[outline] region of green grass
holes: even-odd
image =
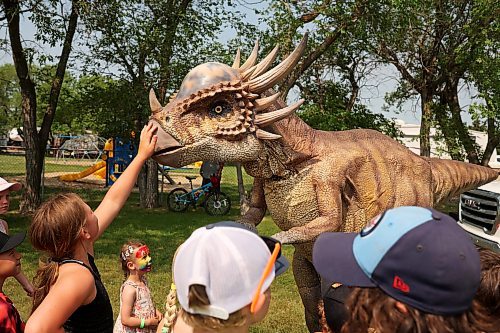
[[[78,159],[73,159],[67,158],[63,161],[61,158],[59,161],[52,157],[47,157],[45,160],[45,172],[50,173],[59,172],[63,173],[76,172],[80,172],[93,165],[94,160],[86,160],[82,161]],[[21,155],[0,155],[0,164],[2,167],[2,176],[22,176],[26,174],[25,161],[25,157]]]
[[[158,308],[162,309],[171,281],[171,263],[173,254],[178,246],[198,227],[221,220],[237,219],[239,211],[235,167],[226,165],[223,176],[222,190],[232,198],[233,207],[229,215],[222,217],[211,217],[205,214],[203,209],[199,208],[194,212],[190,207],[186,213],[172,213],[163,208],[145,210],[140,208],[138,194],[133,193],[118,217],[95,246],[96,261],[111,299],[116,318],[119,308],[119,289],[123,279],[123,274],[120,269],[118,254],[122,244],[130,238],[144,240],[150,247],[154,262],[154,269],[148,276],[153,298]],[[290,270],[275,280],[272,289],[272,299],[269,313],[263,322],[252,328],[252,332],[307,332],[304,320],[302,304]],[[17,282],[13,279],[8,279],[3,290],[12,298],[24,319],[28,318],[31,302]],[[8,221],[12,233],[28,230],[29,218],[20,216],[14,212],[18,209],[19,194],[14,191],[12,198],[11,213],[4,217]],[[38,263],[38,256],[27,240],[18,249],[23,255],[23,271],[30,279],[34,276]],[[77,193],[93,208],[97,207],[105,192],[103,189],[90,190],[86,189],[78,190],[71,189]],[[259,233],[270,236],[279,230],[267,215],[259,227]],[[457,201],[453,200],[437,208],[446,212],[457,211]],[[285,245],[283,252],[291,262],[294,247]],[[243,173],[245,188],[250,189],[252,178]],[[47,195],[66,190],[57,188],[46,188]],[[189,171],[182,170],[181,174],[198,175],[198,170],[194,169]],[[184,180],[183,186],[187,188]]]
[[[122,244],[130,238],[144,240],[149,246],[154,262],[154,269],[148,276],[153,298],[157,306],[162,310],[171,280],[171,265],[173,254],[178,246],[197,228],[212,222],[236,218],[239,211],[236,186],[227,186],[223,185],[223,191],[232,196],[233,206],[229,216],[219,217],[210,217],[199,207],[195,212],[190,209],[184,213],[171,213],[162,208],[147,210],[141,209],[138,204],[138,194],[133,193],[118,217],[95,245],[96,261],[111,299],[116,318],[119,308],[119,289],[124,276],[120,268],[118,255]],[[305,332],[306,328],[303,315],[303,307],[290,269],[273,283],[271,309],[263,322],[252,328],[252,332]],[[15,303],[24,319],[28,318],[31,302],[17,282],[10,277],[4,287],[4,291]],[[27,240],[18,249],[23,255],[23,271],[30,279],[34,276],[37,266],[38,256]],[[13,193],[12,212],[5,217],[9,224],[12,233],[27,230],[30,218],[22,217],[15,213],[20,195]],[[92,208],[96,208],[104,194],[103,190],[82,190],[77,192]],[[260,234],[271,235],[279,230],[272,222],[270,217],[266,217],[259,227]],[[291,261],[293,250],[292,246],[284,246],[284,253]],[[47,189],[49,195],[62,190],[60,189]]]

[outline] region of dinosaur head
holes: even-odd
[[[175,167],[179,167],[199,160],[244,162],[255,160],[261,148],[261,140],[275,140],[282,137],[263,129],[269,125],[288,116],[302,104],[303,100],[279,110],[274,105],[280,94],[265,93],[292,71],[305,49],[307,38],[307,33],[298,46],[288,57],[275,67],[268,70],[274,61],[278,51],[277,46],[257,65],[258,41],[246,62],[240,66],[240,54],[239,49],[232,67],[219,63],[212,62],[202,64],[192,69],[185,77],[176,95],[172,97],[167,105],[162,108],[152,89],[150,93],[150,104],[152,112],[150,121],[158,125],[158,139],[155,153],[153,157],[158,163]]]

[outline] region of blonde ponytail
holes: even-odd
[[[171,331],[172,328],[175,323],[178,313],[177,302],[177,298],[176,287],[174,282],[172,282],[170,291],[168,293],[165,306],[166,310],[164,317],[165,318],[164,325],[164,326],[167,330],[167,332]]]
[[[175,259],[179,250],[179,246],[174,254],[172,261],[172,280],[171,287],[166,299],[165,308],[165,312],[163,322],[163,326],[161,332],[158,328],[158,332],[166,333],[171,332],[176,321],[179,310],[177,306],[177,295],[176,286],[174,280],[174,272],[173,270]]]

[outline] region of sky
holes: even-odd
[[[393,108],[388,111],[383,111],[384,101],[384,96],[395,89],[397,85],[398,74],[394,67],[390,66],[384,66],[374,71],[373,74],[362,87],[360,93],[360,100],[364,104],[374,113],[381,113],[388,118],[395,118],[403,120],[405,123],[420,124],[420,104],[418,99],[406,103],[403,107],[405,111],[401,113],[395,113]],[[237,0],[238,8],[241,11],[248,22],[257,23],[261,17],[255,14],[254,9],[261,9],[266,4],[267,0],[261,1],[251,1]],[[34,41],[34,36],[35,28],[29,21],[24,18],[21,21],[21,30],[24,40],[30,41]],[[464,87],[460,92],[459,96],[462,108],[467,109],[472,101],[470,96],[474,95],[476,92]],[[35,44],[37,48],[42,48],[44,52],[57,56],[60,52],[60,47],[52,48],[46,45]],[[220,36],[220,41],[225,42],[234,36],[234,31],[227,29]],[[8,53],[0,53],[0,64],[8,63],[12,63],[12,56]],[[5,28],[0,28],[0,38],[8,39],[8,35]],[[468,113],[464,112],[462,114],[464,122],[470,123],[471,119]],[[265,29],[265,24],[259,23],[260,29]],[[293,90],[290,95],[290,99],[294,99]]]

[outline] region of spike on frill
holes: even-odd
[[[265,140],[276,140],[281,138],[281,136],[279,135],[264,131],[265,130],[257,129],[256,132],[256,136],[258,139]]]
[[[292,113],[301,106],[304,101],[303,98],[297,102],[289,106],[279,110],[271,112],[256,114],[254,123],[258,126],[262,127],[266,126],[282,119],[286,117]]]
[[[255,45],[250,55],[243,65],[239,68],[240,72],[244,72],[245,71],[254,65],[257,59],[258,53],[259,44],[258,40],[256,40]]]
[[[271,88],[289,74],[293,69],[300,59],[305,50],[307,43],[308,34],[306,33],[302,40],[291,54],[277,66],[270,70],[257,77],[253,77],[248,83],[249,90],[254,93],[260,93],[270,88]]]
[[[266,97],[258,99],[257,98],[254,102],[255,106],[255,111],[261,111],[267,108],[271,105],[278,99],[281,94],[282,93],[276,93],[276,94]]]
[[[238,48],[237,51],[232,67],[232,68],[237,69],[239,69],[240,65],[240,56],[241,58],[240,52],[240,48]]]

